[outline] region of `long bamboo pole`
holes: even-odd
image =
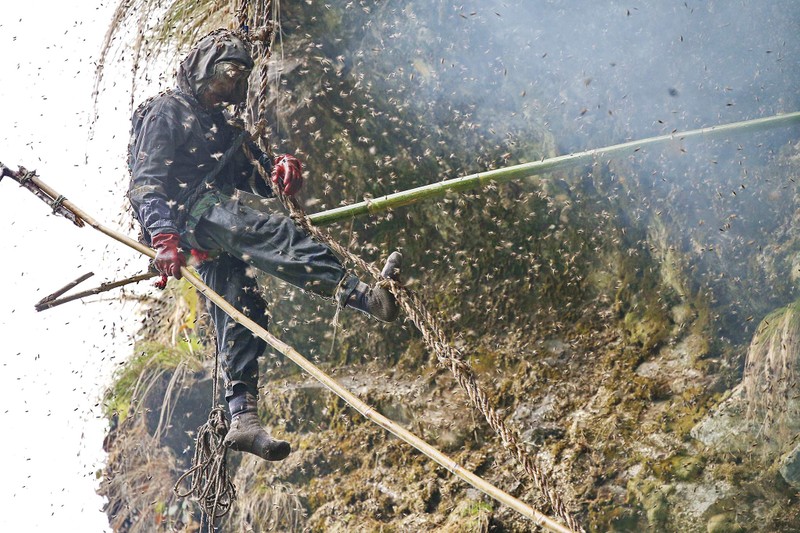
[[[373,214],[425,200],[442,197],[448,192],[457,192],[486,186],[491,183],[500,183],[528,177],[546,172],[562,169],[585,163],[599,157],[606,157],[619,154],[632,154],[645,147],[702,136],[710,137],[719,136],[736,132],[752,132],[800,123],[800,111],[786,114],[673,133],[555,157],[451,179],[324,211],[309,215],[311,222],[316,225],[324,225],[369,214]]]
[[[386,417],[364,402],[304,357],[292,347],[275,337],[252,320],[237,310],[209,287],[190,269],[182,266],[181,273],[189,283],[237,322],[250,330],[296,364],[355,409],[362,415],[409,444],[472,486],[480,490],[490,497],[527,517],[546,530],[558,533],[574,533],[573,531],[546,515],[538,511],[468,470],[408,430]],[[93,228],[117,241],[126,245],[151,258],[155,257],[155,251],[135,240],[104,226],[69,200],[63,199],[63,205]],[[36,176],[29,176],[35,184],[52,198],[64,198]]]

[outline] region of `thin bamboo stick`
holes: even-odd
[[[316,225],[324,225],[368,214],[373,214],[425,200],[442,197],[448,192],[458,192],[485,186],[491,183],[501,183],[582,164],[599,157],[606,157],[619,154],[632,154],[645,147],[702,136],[711,137],[738,132],[753,132],[792,124],[800,122],[800,111],[787,114],[720,125],[682,132],[675,132],[668,134],[570,154],[465,176],[423,186],[309,215],[311,222]]]
[[[203,282],[193,270],[182,267],[181,272],[188,282],[237,322],[250,330],[300,367],[365,417],[401,439],[463,480],[492,498],[525,516],[546,530],[558,533],[575,533],[550,517],[540,512],[461,466],[443,453],[395,422],[389,419],[364,402],[304,357],[290,346],[275,337],[252,320],[237,310]],[[64,206],[83,220],[93,228],[151,258],[155,257],[155,251],[137,241],[104,226],[70,201],[64,199]],[[35,184],[53,198],[61,196],[37,177],[33,177]]]
[[[88,272],[54,292],[40,300],[35,306],[38,312],[40,306],[56,301],[57,298],[63,294],[94,275],[94,272]]]
[[[150,279],[158,275],[158,273],[150,271],[116,281],[103,283],[97,287],[60,298],[56,299],[61,294],[73,286],[73,283],[59,293],[55,293],[39,302],[35,306],[36,311],[41,311],[85,297],[94,295],[127,285]]]

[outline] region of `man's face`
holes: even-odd
[[[244,64],[234,61],[220,61],[215,66],[215,72],[214,76],[209,83],[206,90],[218,104],[238,104],[245,101],[247,96],[248,80],[251,70],[247,68]]]

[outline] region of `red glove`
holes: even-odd
[[[302,170],[302,166],[299,160],[293,156],[288,154],[276,157],[272,172],[272,181],[279,189],[283,194],[291,196],[297,193],[301,188],[303,183]]]
[[[156,268],[163,276],[173,276],[177,279],[182,279],[180,268],[186,264],[184,255],[178,250],[180,238],[178,234],[172,233],[162,233],[152,237],[152,243],[157,252],[154,262]]]

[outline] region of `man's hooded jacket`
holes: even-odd
[[[214,32],[201,40],[182,62],[178,71],[178,87],[146,102],[137,109],[132,118],[132,137],[129,149],[129,166],[132,177],[128,195],[143,230],[144,241],[149,243],[151,237],[161,233],[182,233],[185,228],[179,227],[179,221],[187,219],[181,212],[192,208],[187,202],[242,130],[230,124],[223,111],[205,109],[198,100],[198,96],[213,76],[215,64],[221,61],[237,61],[252,69],[253,64],[248,45],[228,31]],[[254,167],[239,149],[214,179],[214,188],[231,195],[235,189],[250,190],[262,196],[272,196],[271,191],[261,178],[254,175]]]

